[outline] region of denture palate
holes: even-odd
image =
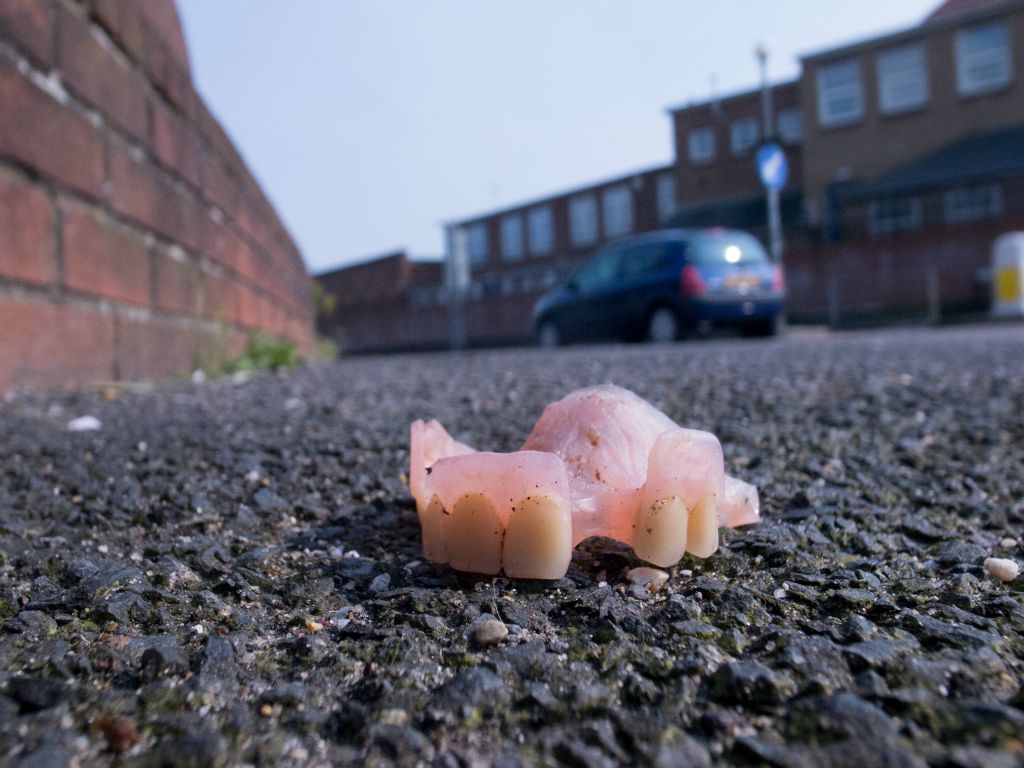
[[[636,394],[612,384],[577,390],[546,407],[520,451],[509,453],[479,452],[451,437],[437,421],[415,421],[411,426],[409,485],[419,513],[425,558],[435,563],[448,563],[457,570],[524,578],[555,579],[565,576],[574,546],[592,536],[609,537],[632,547],[638,557],[662,568],[676,564],[686,552],[703,559],[718,550],[718,527],[746,525],[759,521],[759,496],[754,486],[725,474],[722,446],[710,432],[682,428]]]

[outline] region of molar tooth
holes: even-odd
[[[641,505],[636,518],[633,547],[638,557],[661,567],[668,567],[678,562],[686,551],[688,534],[688,511],[683,501],[677,495],[668,498],[658,499],[647,505]]]
[[[442,503],[437,494],[433,494],[427,507],[419,513],[422,534],[423,552],[427,560],[436,563],[446,563],[448,560],[442,528],[442,520],[445,515]]]
[[[484,493],[466,493],[456,501],[450,514],[442,515],[442,529],[444,546],[450,563],[455,569],[485,574],[497,574],[501,568],[502,525],[489,498]]]
[[[719,527],[717,495],[710,492],[703,500],[690,511],[687,533],[686,551],[698,557],[705,558],[717,551],[719,543],[718,529]]]
[[[570,563],[572,551],[572,523],[570,510],[566,504],[548,496],[532,496],[522,500],[513,508],[505,533],[502,551],[502,563],[506,576],[518,578],[556,579],[564,576]]]

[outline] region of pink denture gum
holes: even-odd
[[[758,491],[754,486],[725,474],[722,447],[714,434],[682,428],[636,394],[612,384],[580,389],[546,407],[520,451],[511,453],[479,452],[453,439],[437,421],[414,421],[411,428],[409,484],[420,518],[425,558],[460,570],[522,578],[555,579],[565,575],[574,545],[591,536],[609,537],[631,546],[639,557],[662,568],[676,564],[686,552],[706,558],[718,549],[718,526],[734,527],[759,521]]]

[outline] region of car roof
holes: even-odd
[[[696,228],[670,228],[655,230],[635,235],[626,236],[606,243],[604,247],[619,247],[654,242],[673,241],[686,239],[696,235],[717,234],[748,234],[743,230],[720,227],[700,227]]]

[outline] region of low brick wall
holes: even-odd
[[[313,344],[308,275],[297,248],[228,137],[194,89],[174,0],[0,0],[0,390],[19,385],[52,386],[102,379],[136,379],[184,374],[200,365],[214,365],[242,350],[248,332],[259,331],[296,341],[305,350]]]

